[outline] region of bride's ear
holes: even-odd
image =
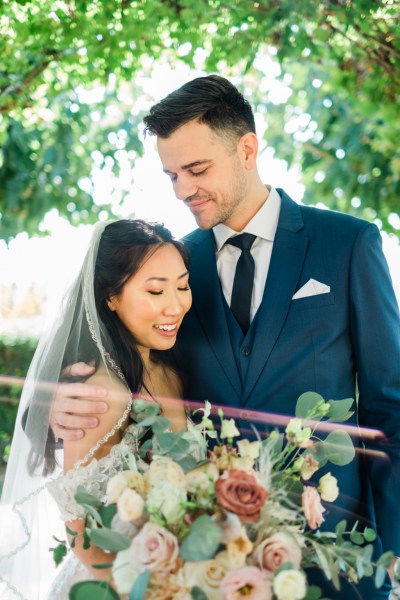
[[[106,301],[108,308],[113,312],[115,312],[117,308],[117,302],[115,296],[114,297],[108,298]]]

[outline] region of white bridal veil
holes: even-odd
[[[27,375],[21,396],[9,460],[7,467],[0,508],[0,599],[44,600],[47,596],[47,591],[56,571],[50,548],[57,546],[54,536],[62,541],[66,539],[65,529],[55,502],[47,491],[46,484],[62,474],[62,449],[57,445],[49,428],[51,407],[55,390],[65,366],[82,360],[82,353],[86,349],[110,376],[123,376],[113,359],[112,345],[97,313],[94,295],[94,274],[99,241],[107,224],[97,223],[81,271],[69,289],[57,314],[42,335]],[[127,393],[127,407],[123,416],[115,425],[107,438],[119,428],[129,412],[129,393]],[[105,437],[96,445],[106,442]],[[85,458],[94,452],[93,448]]]

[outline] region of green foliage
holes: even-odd
[[[69,600],[119,600],[119,596],[115,591],[108,583],[99,581],[84,581],[73,585],[69,592]]]
[[[14,425],[17,412],[19,399],[24,378],[27,372],[37,344],[37,340],[33,339],[21,340],[14,341],[3,338],[0,342],[0,371],[1,375],[0,388],[0,466],[5,464],[9,452]]]
[[[42,218],[51,207],[73,222],[95,222],[100,209],[112,211],[111,199],[125,203],[129,190],[119,188],[117,177],[125,160],[131,166],[142,150],[137,131],[144,105],[136,101],[143,93],[136,76],[152,77],[156,61],[173,65],[179,60],[197,68],[232,76],[267,120],[266,141],[284,161],[300,165],[306,190],[304,202],[319,203],[372,220],[379,218],[385,228],[398,234],[390,214],[397,213],[400,183],[399,120],[400,5],[396,0],[355,0],[351,2],[324,0],[235,2],[224,0],[99,0],[87,1],[7,0],[0,3],[0,119],[0,236],[7,239],[23,229],[31,233],[44,229]],[[108,197],[97,193],[89,179],[96,169],[111,173],[114,178]],[[282,98],[275,97],[268,71],[278,65]]]
[[[188,535],[183,539],[180,550],[180,555],[183,560],[188,561],[201,561],[211,559],[215,554],[221,542],[221,530],[209,515],[202,515],[195,520],[191,526]]]

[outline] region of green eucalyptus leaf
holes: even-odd
[[[149,571],[144,571],[138,575],[132,588],[129,596],[129,600],[142,600],[144,597],[148,586],[149,580]]]
[[[375,587],[380,588],[383,584],[386,578],[387,574],[387,569],[384,567],[379,565],[376,569],[375,576]]]
[[[325,440],[322,442],[326,459],[334,464],[341,466],[347,465],[354,459],[355,453],[354,445],[350,436],[345,430],[338,429],[329,433]]]
[[[102,549],[112,552],[118,552],[129,548],[130,544],[130,539],[118,532],[105,528],[100,529],[94,529],[89,532],[89,536],[94,545]]]
[[[51,550],[53,554],[53,559],[56,566],[58,566],[63,560],[67,554],[68,550],[67,549],[66,542],[60,542],[56,547],[51,549]]]
[[[69,600],[119,600],[119,596],[115,590],[107,583],[98,581],[85,581],[74,584],[69,591]]]
[[[342,520],[336,525],[335,530],[337,538],[337,543],[340,544],[343,540],[343,535],[346,530],[347,524],[346,520]]]
[[[387,551],[380,556],[377,562],[377,566],[382,566],[383,568],[388,569],[391,565],[393,561],[394,557],[394,555],[392,551]]]
[[[364,537],[360,532],[356,531],[352,531],[350,534],[350,539],[352,542],[353,543],[357,545],[363,545],[364,543]]]
[[[81,485],[78,485],[76,494],[74,496],[75,501],[79,504],[84,505],[94,506],[98,506],[102,503],[98,498],[87,492],[85,488]]]
[[[221,530],[208,515],[202,515],[194,521],[190,528],[188,535],[183,539],[180,550],[180,554],[183,560],[191,562],[201,561],[211,559],[215,554],[221,541]]]
[[[101,506],[98,512],[102,521],[103,526],[107,528],[111,528],[111,524],[114,517],[117,512],[117,505],[113,503],[113,504]]]
[[[354,411],[349,411],[354,402],[354,399],[348,398],[349,399],[335,400],[329,400],[328,403],[330,406],[329,417],[326,421],[342,422],[347,421],[354,413]]]
[[[296,404],[295,415],[297,418],[304,419],[310,418],[310,416],[314,414],[316,408],[319,403],[324,402],[324,400],[322,396],[314,392],[304,392],[298,399]]]
[[[363,536],[366,542],[374,542],[377,536],[376,532],[374,529],[367,527],[366,526],[363,532]]]
[[[191,598],[194,600],[208,600],[208,596],[207,595],[200,587],[196,586],[195,586],[190,590],[191,596]]]
[[[307,587],[306,595],[303,600],[319,600],[321,597],[321,590],[319,587],[315,586],[309,586],[311,587]]]

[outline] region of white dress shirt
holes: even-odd
[[[255,268],[254,283],[250,314],[250,320],[253,319],[261,303],[263,295],[271,258],[273,243],[278,223],[281,204],[281,198],[275,189],[271,187],[267,199],[254,216],[241,232],[236,232],[222,223],[213,228],[216,244],[217,269],[225,299],[230,307],[231,297],[236,265],[241,253],[240,249],[225,242],[231,237],[245,232],[257,236],[250,250],[255,262]]]

